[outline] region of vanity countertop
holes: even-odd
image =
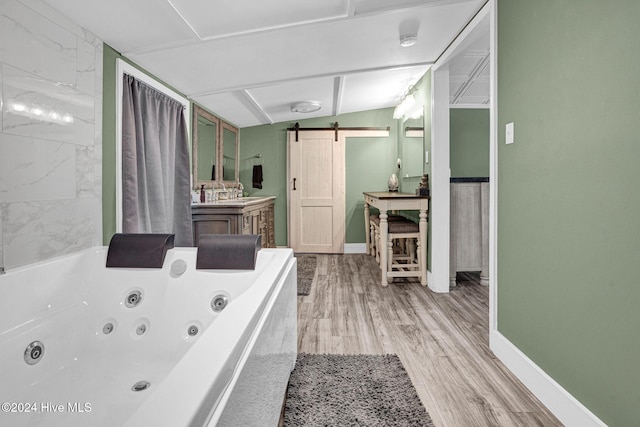
[[[192,209],[204,208],[223,207],[228,207],[241,208],[265,202],[265,201],[272,200],[276,198],[276,196],[251,196],[249,197],[245,197],[234,199],[219,200],[214,202],[198,203],[192,203],[191,205]]]

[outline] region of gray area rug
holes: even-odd
[[[284,426],[374,426],[385,427],[406,426],[435,427],[429,415],[422,404],[402,364],[396,355],[344,355],[306,354],[302,353],[298,355],[295,368],[291,375],[286,397],[284,420]]]
[[[311,286],[316,271],[317,263],[317,259],[316,255],[310,254],[296,254],[297,262],[297,271],[298,277],[297,290],[297,294],[300,295],[306,296],[310,294]]]

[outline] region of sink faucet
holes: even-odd
[[[226,191],[226,187],[225,187],[224,183],[221,183],[222,187],[222,190],[225,191]]]

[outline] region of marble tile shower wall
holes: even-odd
[[[102,78],[103,45],[101,40],[53,10],[40,0],[1,0],[0,5],[0,95],[2,110],[0,122],[0,266],[10,269],[101,244]]]

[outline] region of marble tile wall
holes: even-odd
[[[0,266],[10,269],[101,244],[102,104],[102,41],[67,18],[59,14],[40,0],[1,0],[0,5],[0,96],[2,108],[0,119]]]

